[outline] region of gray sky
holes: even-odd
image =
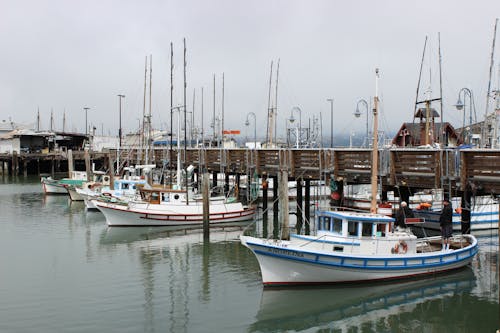
[[[243,135],[253,135],[252,118],[249,130],[244,125],[247,112],[256,112],[258,136],[265,136],[270,64],[280,59],[280,74],[278,98],[278,129],[283,132],[293,106],[301,107],[303,124],[313,117],[322,117],[324,138],[330,137],[330,105],[325,99],[333,97],[334,135],[347,135],[353,128],[360,136],[366,125],[365,114],[359,120],[353,116],[358,98],[370,99],[375,93],[374,69],[380,68],[381,117],[379,127],[387,131],[396,131],[403,122],[412,120],[419,69],[425,37],[429,37],[421,91],[432,89],[432,98],[439,97],[438,31],[441,35],[444,113],[445,120],[460,128],[463,113],[454,108],[460,88],[467,87],[474,91],[478,120],[484,116],[495,18],[500,16],[500,0],[456,1],[388,1],[305,1],[285,0],[227,1],[93,0],[80,1],[58,0],[0,0],[0,120],[11,117],[14,122],[33,123],[39,107],[43,128],[48,128],[51,109],[54,113],[56,129],[62,129],[63,112],[66,111],[67,129],[84,132],[85,118],[83,107],[90,107],[87,121],[106,133],[118,134],[118,94],[126,95],[122,112],[124,132],[136,130],[143,108],[144,62],[147,55],[153,54],[153,72],[152,111],[154,127],[166,127],[170,120],[170,42],[174,43],[174,105],[183,102],[182,39],[187,41],[187,88],[188,110],[192,110],[193,89],[196,89],[195,124],[201,125],[201,88],[204,87],[204,116],[206,133],[213,114],[213,75],[216,74],[216,113],[221,113],[222,72],[225,76],[225,129],[241,129]],[[497,86],[500,55],[498,35],[493,87]]]

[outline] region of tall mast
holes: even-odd
[[[221,147],[223,146],[224,136],[224,87],[224,73],[222,73],[222,85],[221,104]]]
[[[62,131],[65,132],[66,124],[66,116],[65,111],[64,109],[63,116],[63,126]]]
[[[216,127],[216,103],[215,84],[215,74],[213,74],[213,125],[213,142],[215,143],[217,142]]]
[[[377,186],[378,164],[378,100],[378,90],[379,70],[377,67],[375,71],[376,76],[375,85],[375,92],[373,114],[373,138],[372,161],[371,186],[371,213],[377,213]]]
[[[486,132],[487,128],[488,116],[489,104],[491,85],[491,80],[493,68],[494,59],[494,55],[496,36],[497,27],[498,21],[498,17],[495,21],[494,33],[493,38],[492,45],[490,62],[489,75],[488,87],[486,97],[486,99],[485,116],[482,128],[483,136],[481,144],[482,147],[486,147],[485,146],[487,139],[487,134]]]
[[[145,58],[145,69],[144,82],[143,111],[142,124],[141,133],[140,137],[141,141],[140,145],[141,151],[139,162],[140,163],[142,163],[142,157],[144,146],[145,136],[145,132],[146,112],[146,103],[147,83],[147,55]]]
[[[269,84],[268,105],[268,114],[267,125],[266,138],[266,142],[269,146],[267,147],[272,146],[272,139],[273,127],[274,127],[273,123],[273,119],[271,103],[271,93],[272,75],[273,61],[271,61],[271,67],[269,80]]]
[[[150,55],[150,68],[149,89],[149,104],[148,125],[148,133],[147,150],[150,151],[150,155],[152,159],[153,157],[153,150],[151,145],[152,143],[152,126],[151,122],[152,110],[152,55]],[[146,164],[149,164],[149,159],[147,159]]]
[[[278,85],[279,73],[279,69],[280,59],[278,59],[277,66],[276,82],[275,87],[275,98],[274,117],[274,121],[275,127],[274,134],[276,138],[277,136],[277,123],[278,107],[277,109],[278,101]]]
[[[195,105],[196,93],[195,95],[196,90],[194,87],[193,92],[193,101],[191,117],[190,132],[190,147],[192,147],[193,137],[194,121]]]
[[[440,37],[440,33],[438,33],[438,39],[439,59],[439,75],[440,95],[440,103],[441,119],[441,123],[439,137],[439,141],[442,146],[444,143],[444,115],[443,104],[442,83],[442,61],[441,52]]]
[[[50,125],[50,130],[52,133],[53,129],[53,122],[54,124],[53,115],[53,109],[51,109]]]
[[[36,131],[39,132],[40,130],[40,115],[39,108],[38,106],[37,115],[37,126]]]
[[[186,77],[186,41],[184,37],[183,41],[184,47],[184,59],[183,63],[184,71],[183,69],[184,75],[184,88],[183,96],[184,118],[184,164],[186,163],[187,157],[187,149],[186,145],[187,137],[187,119],[186,98],[186,90],[187,86]],[[188,184],[188,179],[187,168],[186,171],[185,183],[186,197],[186,203],[189,204],[189,198],[188,193],[189,195]]]
[[[170,162],[172,160],[173,152],[173,67],[173,44],[171,41],[170,46],[171,53],[170,72],[170,151],[169,158]],[[170,175],[169,184],[172,185],[172,176],[173,176],[171,163],[169,163],[170,165]]]
[[[424,44],[424,46],[421,61],[419,73],[419,77],[418,79],[416,91],[415,102],[413,118],[413,124],[415,121],[415,117],[416,117],[419,94],[419,91],[421,80],[423,65],[424,60],[427,41],[428,37],[426,36]]]

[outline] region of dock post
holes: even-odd
[[[306,235],[310,235],[310,183],[310,179],[306,179],[305,182],[305,210],[304,208],[305,216],[305,233]]]
[[[217,188],[218,182],[218,178],[217,180],[218,175],[217,171],[213,171],[212,174],[212,188]]]
[[[23,171],[24,177],[27,177],[28,169],[28,163],[27,159],[24,159],[23,164]]]
[[[12,159],[11,170],[12,176],[17,176],[18,174],[18,160],[17,151],[13,151]]]
[[[278,193],[278,188],[279,184],[277,176],[272,176],[273,180],[273,237],[274,239],[278,239],[279,233],[279,203],[280,199]],[[286,200],[288,200],[288,192],[287,195]]]
[[[89,151],[87,148],[84,150],[84,154],[86,173],[87,181],[91,181],[91,175],[92,173],[90,161],[90,156]]]
[[[209,206],[210,195],[209,193],[210,181],[210,177],[208,172],[204,172],[202,176],[202,187],[203,209],[203,235],[204,241],[208,241],[209,239],[209,215],[210,217]]]
[[[224,192],[224,193],[228,193],[229,191],[229,173],[227,171],[223,174],[225,175]]]
[[[72,171],[74,171],[73,157],[72,150],[70,149],[67,151],[68,155],[67,154],[68,162],[68,174],[70,178],[71,176]]]
[[[281,240],[290,240],[289,219],[289,215],[288,184],[288,171],[284,170],[280,170],[278,178],[279,184],[279,197],[281,197],[281,200],[279,200],[279,207],[280,205],[279,214],[280,217],[279,222],[281,222],[282,227]]]
[[[115,173],[114,168],[114,160],[111,155],[112,154],[108,154],[109,171],[110,183],[110,190],[114,190],[114,177]]]
[[[262,177],[262,192],[263,212],[263,238],[267,238],[268,236],[268,184],[267,175],[263,174]]]
[[[302,194],[303,188],[302,183],[302,179],[297,179],[296,181],[297,185],[296,189],[297,193],[296,200],[297,204],[296,205],[296,230],[297,234],[300,234],[301,232],[302,227],[303,223],[303,198]]]

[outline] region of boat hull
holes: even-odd
[[[479,210],[472,210],[471,215],[470,230],[473,231],[494,229],[498,228],[499,218],[498,203]],[[423,210],[414,212],[416,217],[426,219],[422,225],[424,228],[434,230],[440,230],[439,220],[441,212],[439,211],[427,211]],[[455,212],[452,219],[453,231],[456,232],[461,232],[461,215]]]
[[[164,226],[199,225],[203,224],[203,208],[201,204],[195,203],[191,205],[180,206],[161,207],[155,210],[146,208],[147,205],[141,204],[136,207],[133,205],[92,200],[92,202],[105,216],[108,226]],[[215,224],[248,221],[253,219],[255,215],[255,208],[245,208],[239,203],[229,203],[227,204],[219,204],[210,207],[210,211],[209,220],[211,224]]]
[[[64,194],[64,195],[68,194],[68,193],[67,189],[56,181],[45,178],[42,178],[41,182],[43,191],[46,194]]]
[[[285,241],[266,240],[247,236],[241,236],[241,242],[255,254],[261,269],[263,284],[268,286],[277,285],[322,284],[347,283],[374,281],[406,278],[448,271],[468,265],[477,251],[477,241],[473,237],[473,243],[465,248],[451,251],[442,251],[418,254],[395,254],[387,256],[350,255],[341,253],[302,250],[301,247]]]

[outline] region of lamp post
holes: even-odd
[[[357,119],[358,118],[360,117],[362,112],[360,111],[359,106],[361,104],[363,104],[365,106],[366,118],[366,138],[368,141],[369,135],[369,126],[368,122],[369,116],[369,107],[368,102],[364,99],[359,99],[356,105],[356,112],[355,110],[354,115]]]
[[[87,107],[82,108],[84,109],[85,113],[85,134],[87,137],[88,131],[87,116],[88,110],[91,108]]]
[[[299,147],[301,143],[301,139],[300,141],[302,127],[301,126],[301,113],[302,113],[301,109],[297,106],[296,106],[292,108],[291,112],[291,116],[289,120],[292,125],[295,120],[294,116],[293,118],[293,113],[294,111],[298,111],[299,113],[299,124],[297,128],[296,144],[296,148],[300,148]]]
[[[125,96],[125,95],[120,94],[116,95],[119,97],[119,147],[123,146],[122,145],[122,98],[126,97]]]
[[[465,132],[465,128],[466,109],[465,104],[466,98],[468,95],[469,103],[469,132],[472,124],[472,112],[474,108],[474,121],[477,122],[472,91],[468,88],[464,87],[459,91],[457,103],[456,102],[455,106],[459,111],[463,110],[462,136],[465,142],[466,141]],[[471,133],[468,133],[467,138],[467,143],[471,144]],[[463,103],[461,98],[463,92]]]
[[[254,112],[249,112],[247,115],[245,125],[248,127],[250,124],[249,120],[249,116],[253,116],[254,120],[254,149],[257,149],[256,138],[256,116]]]
[[[327,102],[330,102],[331,108],[331,132],[330,145],[332,149],[333,147],[333,105],[334,99],[332,98],[328,99],[327,98]]]

